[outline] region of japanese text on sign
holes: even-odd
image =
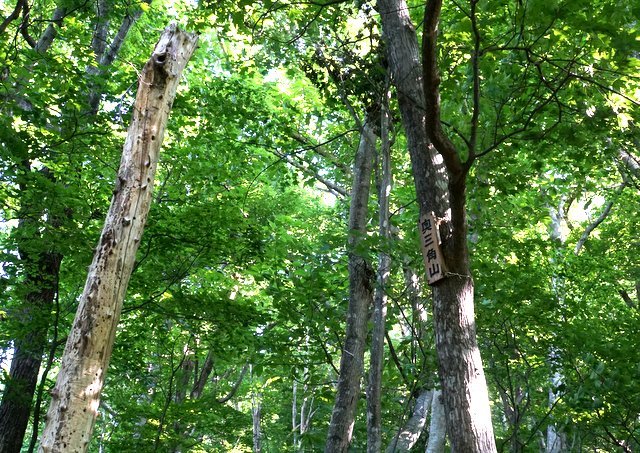
[[[427,282],[431,285],[437,282],[445,277],[445,267],[441,251],[437,224],[435,216],[433,212],[428,215],[420,215],[419,230],[421,240],[423,257],[427,276]]]

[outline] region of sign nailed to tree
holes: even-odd
[[[433,212],[428,215],[421,214],[419,224],[419,231],[421,240],[423,257],[426,271],[428,284],[432,285],[445,278],[445,267],[443,257],[440,248],[440,240],[436,218]]]

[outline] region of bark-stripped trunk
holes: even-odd
[[[460,162],[459,156],[446,140],[432,145],[428,139],[440,138],[439,121],[439,99],[437,69],[434,49],[430,47],[423,69],[420,61],[416,34],[405,0],[378,0],[378,8],[382,19],[383,37],[387,45],[390,66],[398,94],[398,99],[410,153],[420,213],[426,216],[432,211],[441,219],[442,250],[448,270],[446,277],[435,285],[433,292],[433,306],[440,379],[442,384],[448,429],[453,450],[461,452],[477,452],[496,451],[487,387],[476,338],[473,299],[473,282],[470,273],[466,233],[465,198],[465,184],[467,165]],[[427,16],[429,28],[427,34],[435,30],[439,13],[437,8]],[[423,86],[423,73],[430,76],[427,86],[431,89],[427,103]],[[425,108],[435,117],[426,121]],[[427,7],[439,6],[437,2],[430,1]]]
[[[373,328],[371,342],[369,381],[367,391],[367,426],[368,430],[367,443],[367,452],[372,453],[379,453],[382,448],[381,421],[381,401],[382,379],[384,360],[384,347],[386,328],[387,299],[385,290],[391,266],[391,258],[385,251],[381,251],[378,258],[377,284],[374,292]],[[388,104],[385,98],[381,104],[381,126],[380,175],[377,182],[378,188],[379,232],[381,238],[389,240],[391,236],[390,227],[389,200],[392,184],[390,153]]]
[[[63,355],[60,371],[53,391],[40,451],[47,452],[86,451],[94,424],[106,371],[111,354],[117,325],[125,293],[152,198],[152,187],[160,148],[169,112],[175,96],[180,75],[195,48],[197,37],[180,31],[173,24],[165,30],[141,75],[132,121],[125,145],[110,210],[91,266],[73,325]]]
[[[346,336],[341,358],[337,392],[329,428],[325,452],[329,453],[346,452],[351,441],[357,404],[360,394],[360,383],[363,373],[364,352],[366,344],[368,313],[373,297],[373,272],[369,263],[355,252],[356,246],[366,232],[368,205],[371,175],[376,140],[371,126],[367,119],[362,128],[360,142],[354,165],[354,176],[351,200],[349,224],[349,273],[350,293],[346,324]]]

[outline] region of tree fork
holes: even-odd
[[[387,45],[390,67],[397,90],[399,104],[408,144],[420,214],[425,215],[432,211],[443,220],[440,230],[443,240],[442,249],[449,274],[433,288],[433,306],[440,379],[442,384],[448,432],[453,450],[461,452],[496,452],[487,387],[476,338],[474,315],[473,282],[470,274],[466,235],[465,202],[465,185],[466,169],[461,163],[455,148],[442,132],[439,116],[438,68],[435,58],[435,40],[440,4],[440,0],[430,0],[427,4],[427,18],[424,57],[420,62],[416,33],[405,0],[378,0],[384,40]]]
[[[111,204],[86,282],[73,325],[65,347],[60,370],[54,389],[40,448],[40,452],[83,452],[87,450],[98,409],[101,391],[112,350],[123,301],[152,199],[152,189],[159,153],[167,121],[175,96],[180,76],[196,47],[198,36],[180,31],[174,23],[165,29],[141,75],[131,123],[125,144]]]

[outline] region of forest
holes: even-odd
[[[388,452],[640,452],[640,14],[638,2],[620,0],[123,0],[0,0],[0,452]]]

